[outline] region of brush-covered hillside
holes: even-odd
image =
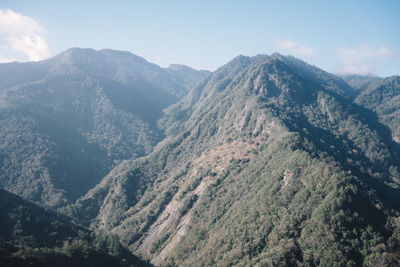
[[[97,231],[116,234],[130,250],[150,260],[153,264],[164,266],[246,265],[287,266],[376,266],[400,264],[400,173],[400,146],[392,138],[390,126],[380,119],[374,109],[352,102],[359,91],[337,77],[294,58],[274,54],[270,56],[237,57],[200,82],[180,101],[168,108],[158,124],[167,133],[167,138],[150,155],[137,159],[125,160],[113,169],[99,184],[78,200],[72,210],[75,217]]]

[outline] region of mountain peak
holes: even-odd
[[[49,60],[54,59],[63,60],[72,59],[78,57],[93,55],[97,53],[97,51],[91,48],[82,48],[74,47],[76,48],[71,48],[61,52]]]
[[[79,64],[90,64],[101,61],[110,63],[110,61],[114,61],[122,63],[127,62],[131,63],[134,62],[142,64],[151,64],[141,57],[137,56],[132,53],[127,51],[123,51],[108,49],[96,50],[89,48],[71,48],[67,50],[60,53],[51,59],[48,59],[52,61],[57,61],[62,64],[62,63]]]
[[[168,68],[168,69],[177,70],[183,69],[188,70],[192,70],[194,69],[185,65],[179,64],[175,64],[173,63],[169,65]]]

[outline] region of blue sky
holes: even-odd
[[[172,63],[185,64],[198,69],[214,70],[239,54],[252,56],[258,54],[270,54],[277,51],[283,54],[291,54],[330,72],[343,73],[376,74],[382,76],[387,76],[400,73],[400,1],[309,1],[206,0],[198,1],[185,0],[143,1],[90,1],[57,1],[41,0],[31,1],[1,0],[0,5],[0,62],[36,60],[47,58],[71,47],[88,47],[96,49],[109,48],[128,51],[143,57],[149,61],[165,67]]]

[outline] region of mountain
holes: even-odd
[[[344,75],[340,77],[345,81],[351,86],[360,92],[362,92],[368,88],[371,85],[376,82],[378,82],[383,79],[382,78],[375,76],[366,76],[353,74],[351,75]]]
[[[162,110],[175,103],[189,91],[186,85],[193,84],[209,73],[181,67],[172,70],[162,68],[128,52],[108,50],[79,49],[75,47],[47,60],[30,63],[14,63],[0,64],[0,152],[0,186],[28,199],[54,207],[63,207],[67,204],[74,201],[98,183],[116,164],[125,159],[136,158],[150,153],[155,145],[164,138],[164,133],[156,126],[157,120],[163,115]],[[186,71],[191,73],[188,79],[183,76]]]
[[[46,210],[15,195],[0,188],[0,214],[1,218],[0,225],[0,266],[7,266],[109,266],[149,266],[151,265],[134,256],[118,242],[118,239],[112,236],[103,236],[97,237],[87,229],[77,225],[69,218],[50,210]]]
[[[186,88],[190,88],[190,89],[196,85],[198,81],[199,81],[206,76],[210,75],[211,73],[210,71],[204,70],[196,70],[187,66],[178,64],[170,64],[170,65],[166,70],[172,75]]]
[[[238,56],[211,74],[177,64],[164,69],[127,52],[109,50],[71,49],[53,58],[41,62],[0,64],[0,185],[25,198],[55,208],[58,212],[38,206],[0,188],[0,265],[115,265],[146,264],[130,254],[124,247],[159,266],[252,265],[318,266],[400,266],[400,195],[399,92],[399,77],[338,77],[293,57],[276,54],[251,57]]]
[[[376,112],[379,117],[379,120],[384,124],[390,129],[393,140],[398,143],[400,142],[400,76],[394,76],[379,80],[373,83],[356,98],[355,102],[363,106]]]
[[[147,258],[155,265],[169,266],[182,265],[228,265],[343,266],[395,266],[400,264],[400,160],[400,146],[391,139],[390,128],[382,122],[376,112],[352,101],[359,92],[340,78],[292,57],[275,54],[269,56],[237,57],[201,81],[183,99],[166,109],[165,114],[157,124],[167,132],[167,138],[150,154],[142,158],[126,160],[120,163],[95,187],[79,199],[71,209],[75,217],[97,231],[117,234],[130,250]]]

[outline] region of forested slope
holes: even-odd
[[[390,128],[392,137],[395,142],[400,143],[400,76],[391,76],[373,83],[355,99],[355,102],[363,106],[376,112],[381,122]]]
[[[74,49],[66,51],[50,59],[38,62],[0,64],[0,186],[28,199],[54,207],[62,207],[84,194],[95,185],[117,164],[122,160],[140,157],[150,153],[155,145],[164,138],[164,132],[157,127],[156,122],[163,115],[162,110],[175,103],[190,90],[185,85],[194,83],[208,73],[190,69],[191,77],[190,81],[184,80],[184,75],[176,74],[175,70],[162,68],[128,52],[110,50]]]
[[[72,219],[50,210],[46,210],[17,196],[0,188],[0,265],[3,266],[151,266],[139,258],[133,255],[119,243],[118,238],[110,235],[96,236],[87,229],[74,223]]]
[[[75,216],[98,231],[110,232],[119,235],[123,243],[129,245],[131,250],[148,258],[156,265],[248,265],[252,264],[289,265],[399,265],[400,208],[399,173],[399,145],[390,138],[390,129],[380,122],[375,112],[352,102],[358,92],[339,78],[294,58],[275,54],[271,56],[237,57],[197,85],[187,96],[167,110],[159,125],[164,128],[169,136],[163,145],[146,157],[124,161],[111,171],[100,184],[78,200],[74,210]]]

